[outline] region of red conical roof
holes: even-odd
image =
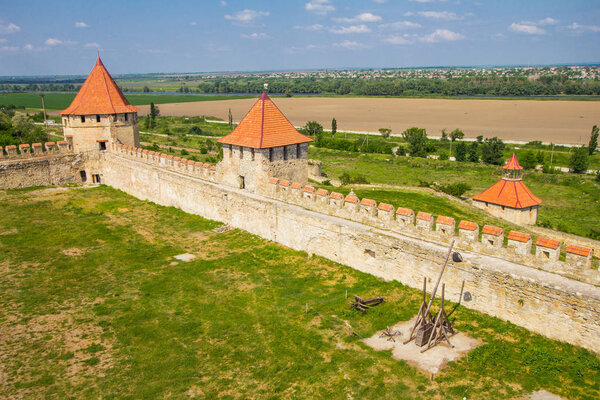
[[[480,194],[471,198],[474,200],[520,209],[541,204],[543,201],[534,195],[521,180],[509,180],[501,179],[501,180]]]
[[[109,73],[104,66],[99,56],[95,65],[70,106],[66,109],[60,112],[61,115],[79,115],[102,114],[130,113],[139,111],[137,107],[131,105],[127,100]]]
[[[253,106],[235,129],[229,134],[218,140],[220,143],[253,148],[262,149],[310,142],[314,140],[298,132],[264,91],[259,99]]]
[[[503,166],[503,169],[512,170],[521,170],[524,168],[519,165],[519,164],[515,154],[513,153],[512,155],[505,166]]]

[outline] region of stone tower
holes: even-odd
[[[223,146],[223,159],[219,165],[219,169],[222,174],[223,183],[235,187],[247,189],[256,192],[260,186],[266,184],[270,177],[286,179],[304,184],[308,179],[308,144],[312,139],[298,132],[264,91],[258,100],[234,130],[229,134],[218,140]]]
[[[522,169],[514,153],[503,168],[505,172],[505,176],[495,184],[480,194],[472,197],[473,205],[486,211],[493,215],[518,224],[524,224],[535,225],[537,218],[539,206],[543,201],[535,196],[522,181]]]
[[[129,103],[107,70],[106,70],[99,56],[94,67],[71,104],[68,108],[60,112],[62,116],[63,129],[65,138],[71,145],[76,152],[106,149],[108,141],[139,147],[139,138],[137,113],[138,109]]]

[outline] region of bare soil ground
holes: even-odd
[[[469,351],[482,344],[482,341],[471,337],[461,332],[451,337],[450,341],[454,347],[450,347],[445,341],[423,353],[420,351],[424,349],[416,345],[414,340],[406,344],[402,343],[410,336],[410,332],[415,322],[415,317],[409,321],[401,322],[391,327],[391,331],[398,331],[402,334],[396,337],[394,341],[390,341],[385,337],[380,337],[382,330],[371,337],[362,341],[376,350],[392,350],[392,357],[398,360],[404,360],[409,364],[426,371],[432,374],[436,374],[447,365],[448,361],[453,361],[466,355]]]
[[[429,136],[440,135],[441,129],[446,128],[452,130],[457,127],[463,130],[468,138],[482,135],[486,137],[497,136],[505,140],[525,141],[540,140],[547,142],[574,144],[587,143],[592,125],[600,123],[600,102],[590,101],[481,100],[369,98],[342,98],[295,97],[275,99],[276,104],[296,127],[304,124],[308,120],[316,120],[328,129],[334,116],[337,120],[339,130],[376,132],[380,128],[391,128],[394,133],[399,133],[409,127],[416,126],[426,128]],[[186,116],[209,115],[227,119],[230,107],[235,121],[239,121],[254,103],[256,99],[244,99],[164,104],[160,105],[161,116]],[[148,112],[150,106],[140,106],[142,116]]]

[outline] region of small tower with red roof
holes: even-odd
[[[236,187],[255,191],[272,177],[298,182],[304,184],[308,179],[308,144],[313,139],[298,132],[264,91],[258,100],[232,132],[218,140],[223,146],[223,159],[219,165],[223,183]]]
[[[543,201],[535,196],[522,181],[522,172],[523,168],[519,164],[515,154],[512,155],[504,167],[505,174],[503,178],[495,184],[480,194],[472,197],[473,203],[476,207],[481,208],[493,215],[518,224],[524,224],[535,225],[537,218],[539,206]]]
[[[137,115],[138,109],[129,103],[107,70],[98,55],[97,62],[71,104],[68,108],[60,112],[62,119],[64,136],[76,152],[106,149],[109,141],[139,147],[138,119]]]

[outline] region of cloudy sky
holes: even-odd
[[[170,0],[134,0],[56,1],[0,0],[0,75],[67,74],[86,74],[92,68],[98,48],[105,63],[112,73],[220,71],[242,71],[355,67],[392,67],[579,63],[600,62],[600,1],[594,0],[273,0]]]

